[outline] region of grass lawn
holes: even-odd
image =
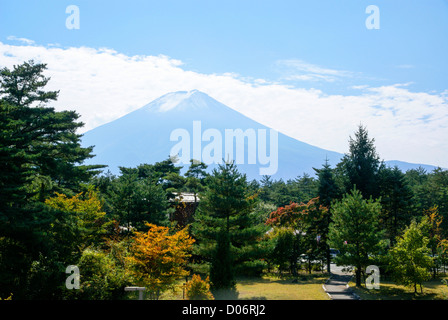
[[[364,287],[360,288],[356,287],[354,282],[350,282],[349,285],[363,300],[448,300],[448,286],[442,283],[440,278],[423,283],[423,293],[420,293],[420,287],[417,286],[418,293],[414,295],[414,288],[395,284],[394,282],[381,280],[380,289],[378,290],[370,290]]]
[[[239,299],[244,300],[330,300],[321,285],[327,280],[328,276],[320,273],[310,275],[304,274],[299,276],[297,283],[292,283],[292,278],[281,279],[273,276],[264,276],[261,278],[254,277],[246,278],[238,278],[236,287],[239,294]],[[165,292],[160,299],[164,300],[182,300],[182,284],[186,281],[180,281],[176,292]]]
[[[237,289],[239,293],[239,299],[246,299],[253,300],[257,299],[276,300],[329,300],[328,295],[323,291],[322,284],[327,280],[327,276],[319,274],[308,276],[308,275],[300,277],[297,283],[292,283],[292,279],[280,279],[276,277],[268,276],[261,278],[252,278],[240,279],[237,283]]]

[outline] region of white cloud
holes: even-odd
[[[276,67],[278,68],[279,72],[283,74],[282,78],[286,80],[301,81],[320,81],[333,82],[346,77],[352,77],[353,73],[348,71],[331,69],[325,68],[296,59],[289,59],[287,60],[280,60],[276,62]]]
[[[9,36],[8,35],[7,40],[14,41],[16,41],[21,42],[27,45],[32,45],[36,43],[32,40],[25,38],[20,38],[13,36]]]
[[[185,70],[181,61],[164,56],[128,56],[107,48],[97,49],[84,47],[76,48],[30,45],[8,45],[0,42],[0,66],[10,67],[30,59],[48,64],[47,75],[52,78],[48,86],[48,90],[60,90],[59,100],[53,105],[59,110],[76,110],[85,124],[85,131],[115,119],[150,102],[168,92],[197,89],[261,123],[300,140],[323,148],[340,152],[347,152],[349,138],[360,123],[366,125],[371,137],[375,138],[378,151],[384,160],[397,160],[438,165],[448,169],[448,90],[442,93],[411,92],[409,84],[399,84],[391,86],[373,87],[362,85],[352,87],[360,90],[358,95],[329,95],[317,89],[302,89],[258,79],[247,79],[235,74],[206,74]],[[350,77],[354,73],[323,68],[295,60],[295,65],[312,81],[321,76],[327,81]]]
[[[403,69],[412,69],[416,67],[414,65],[406,64],[400,64],[402,65],[397,65],[396,68]]]

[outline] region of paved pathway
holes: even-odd
[[[332,274],[328,281],[322,286],[326,292],[332,300],[358,300],[359,298],[347,285],[349,281],[353,278],[351,273],[342,271],[342,267],[336,266],[335,264],[331,264],[330,269]]]

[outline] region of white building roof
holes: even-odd
[[[183,193],[177,194],[179,193],[173,193],[175,194],[175,198],[176,200],[180,200],[182,202],[189,203],[193,203],[195,202],[195,198],[194,193]],[[196,195],[196,202],[199,202],[199,198],[197,194]]]

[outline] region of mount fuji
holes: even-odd
[[[320,168],[326,160],[333,167],[339,162],[343,154],[322,149],[297,140],[267,127],[249,118],[219,102],[202,92],[195,90],[169,93],[134,111],[120,118],[86,132],[82,138],[83,146],[95,146],[93,153],[97,155],[84,164],[105,164],[113,174],[119,174],[119,167],[135,167],[143,163],[151,164],[165,160],[170,156],[177,155],[178,165],[188,168],[190,159],[201,160],[211,168],[216,167],[218,162],[233,160],[237,163],[239,171],[246,173],[248,179],[260,179],[264,174],[271,175],[273,179],[293,179],[305,173],[314,176],[313,167]],[[397,166],[404,171],[421,166],[429,171],[435,167],[396,161],[391,161],[389,165]]]

